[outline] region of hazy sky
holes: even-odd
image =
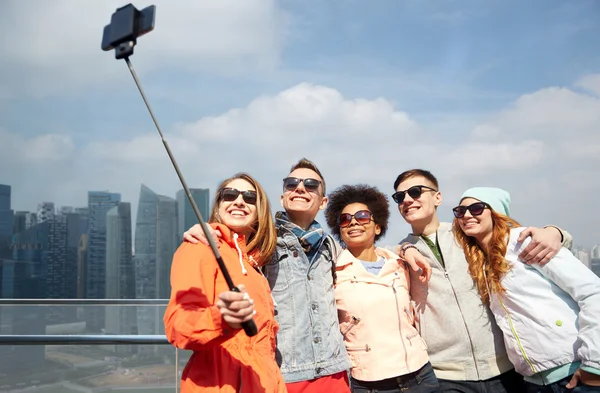
[[[135,1],[137,8],[157,4],[156,30],[140,39],[132,61],[190,187],[215,187],[221,179],[243,170],[257,177],[269,192],[274,210],[280,207],[281,180],[298,159],[305,156],[319,164],[331,190],[343,184],[368,183],[391,195],[394,178],[405,169],[426,168],[438,176],[444,199],[439,215],[448,221],[462,191],[477,184],[504,187],[512,193],[512,216],[525,225],[556,224],[572,232],[578,245],[600,244],[600,169],[600,5],[597,1],[509,0],[391,0],[387,1],[325,0],[279,1],[255,0]],[[88,190],[111,190],[133,204],[134,213],[142,182],[156,192],[174,197],[180,185],[124,62],[99,49],[103,30],[116,8],[127,3],[110,0],[2,0],[0,12],[0,183],[13,185],[13,209],[34,211],[38,202],[53,201],[58,205],[86,206]],[[392,202],[392,221],[382,245],[397,243],[409,230]]]

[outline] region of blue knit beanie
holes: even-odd
[[[503,189],[491,187],[475,187],[464,192],[461,198],[461,201],[466,198],[473,198],[490,205],[495,212],[508,216],[510,215],[510,206],[511,198],[509,193]]]

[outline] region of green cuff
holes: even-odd
[[[600,375],[600,369],[595,368],[587,366],[583,366],[583,364],[580,368],[584,371],[597,375]]]

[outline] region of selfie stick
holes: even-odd
[[[116,10],[111,19],[111,23],[105,27],[102,44],[102,49],[106,51],[115,49],[115,59],[124,59],[160,136],[164,146],[186,194],[188,199],[220,268],[230,290],[236,292],[241,292],[234,284],[215,242],[193,198],[177,163],[156,119],[129,58],[133,53],[137,38],[153,30],[154,26],[155,6],[150,6],[139,12],[131,3]],[[257,334],[257,327],[253,319],[242,323],[245,333],[250,337]]]

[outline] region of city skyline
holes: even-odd
[[[185,216],[184,220],[179,219],[177,225],[177,231],[181,241],[183,232],[182,229],[187,230],[198,222],[193,212],[183,189],[179,189],[172,193],[174,199],[178,202],[178,206],[182,206],[180,201],[185,201]],[[189,188],[200,210],[203,220],[208,221],[210,209],[213,201],[210,197],[210,188]],[[590,244],[582,244],[574,235],[574,247],[584,249],[590,251],[596,246],[600,245],[600,239],[594,241]],[[74,206],[57,204],[53,201],[45,201],[41,202],[37,202],[37,209],[42,205],[46,203],[51,203],[55,205],[54,209],[57,211],[61,209],[78,209]],[[396,239],[391,239],[388,237],[378,243],[383,247],[393,247]],[[132,208],[132,217],[135,222],[137,215],[137,200],[130,201]],[[32,213],[32,211],[13,209],[15,213]],[[322,213],[318,213],[317,220],[324,224]],[[272,210],[276,211],[278,206],[274,204],[271,197]],[[101,191],[86,191],[89,192],[98,192],[111,193],[108,189]],[[392,215],[394,213],[395,205],[390,206]],[[146,187],[144,183],[140,183],[141,188]],[[572,233],[571,228],[563,228],[565,229]],[[180,214],[183,210],[178,210],[178,218]],[[122,193],[114,192],[119,195]]]
[[[146,186],[141,185],[138,220],[132,222],[131,203],[122,201],[119,192],[89,191],[87,207],[61,206],[53,201],[39,202],[35,212],[13,211],[11,204],[11,185],[0,185],[0,297],[6,299],[164,299],[170,296],[170,269],[172,256],[178,246],[177,236],[178,212],[176,199],[156,194]],[[110,335],[164,335],[161,317],[165,306],[91,306],[81,307],[32,305],[24,307],[0,307],[0,334],[39,335],[52,334],[48,331]],[[54,379],[45,372],[61,365],[61,360],[69,350],[47,351],[43,345],[30,346],[16,352],[14,346],[0,346],[0,356],[7,361],[0,365],[0,379],[10,375],[26,375],[30,373],[41,379]],[[164,364],[164,356],[170,349],[158,346],[118,345],[102,353],[120,361],[138,359],[155,364]],[[99,355],[95,349],[84,349],[77,355],[94,359]],[[138,251],[133,253],[134,229]],[[198,204],[203,207],[208,205],[208,201],[199,199]],[[207,192],[196,195],[208,196],[208,190],[193,190]]]
[[[13,214],[21,216],[23,221],[32,219],[36,222],[45,221],[45,215],[49,213],[54,214],[60,214],[68,212],[75,212],[82,209],[88,209],[88,205],[87,201],[78,205],[63,205],[54,201],[40,201],[36,203],[36,207],[29,210],[23,209],[15,209],[12,203]],[[178,217],[180,212],[184,213],[183,220],[178,220],[177,227],[178,233],[182,235],[181,227],[188,229],[198,222],[183,189],[180,189],[172,194],[179,206],[183,206],[178,213]],[[204,220],[208,221],[210,209],[212,202],[210,198],[210,189],[206,188],[195,188],[191,187],[190,191],[197,205]],[[134,221],[137,216],[137,200],[131,201],[118,200],[121,202],[131,203],[132,217]],[[90,193],[97,193],[104,194],[121,195],[119,191],[114,192],[107,190],[90,190],[86,192],[86,199]],[[5,185],[0,182],[0,187],[4,186],[13,187],[10,185]],[[141,182],[140,187],[149,188]],[[31,221],[26,226],[32,225]],[[0,224],[2,223],[0,216]]]

